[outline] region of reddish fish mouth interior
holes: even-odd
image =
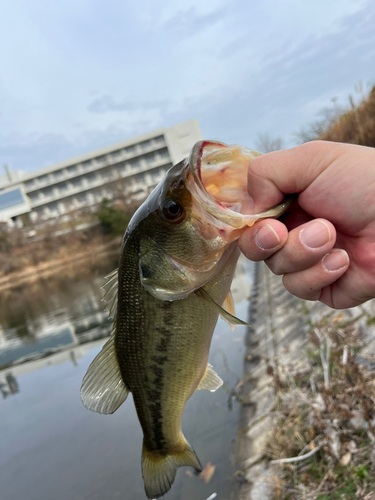
[[[247,192],[247,172],[249,164],[252,158],[248,149],[244,154],[244,149],[239,146],[228,146],[219,142],[203,141],[199,145],[196,158],[196,167],[201,186],[213,201],[221,208],[225,210],[228,209],[241,214],[250,214],[253,203]]]

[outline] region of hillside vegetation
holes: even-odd
[[[343,113],[320,137],[320,139],[336,142],[350,143],[368,146],[375,147],[375,85],[368,96],[363,98],[359,105],[355,105],[353,98],[350,96],[349,100],[351,109]]]
[[[318,139],[336,142],[349,143],[367,146],[371,147],[375,147],[375,85],[368,94],[364,94],[361,82],[355,88],[360,97],[359,103],[356,103],[352,95],[349,96],[349,102],[347,107],[342,107],[336,104],[336,98],[332,99],[334,106],[321,110],[320,115],[323,117],[311,123],[306,127],[299,131],[296,135],[301,142],[305,142]]]

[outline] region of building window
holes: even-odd
[[[149,148],[151,144],[151,140],[147,140],[142,142],[141,141],[140,145],[144,150]]]
[[[53,196],[53,189],[51,188],[47,189],[46,188],[43,192],[43,195],[48,198],[52,196]]]
[[[128,154],[132,154],[134,153],[136,148],[135,149],[135,145],[132,145],[127,147],[123,150]]]
[[[150,154],[145,157],[146,159],[147,164],[152,164],[154,162],[155,156],[153,153],[151,154]]]
[[[68,188],[67,184],[65,183],[61,184],[58,187],[60,193],[66,192]]]
[[[31,201],[33,202],[37,201],[39,197],[39,193],[34,193],[29,195],[28,195]]]
[[[49,205],[48,208],[51,214],[55,215],[59,215],[59,213],[58,204],[56,203]]]
[[[80,177],[79,179],[73,179],[71,182],[74,188],[77,188],[81,186],[82,185],[82,181]]]
[[[32,179],[30,180],[25,182],[25,185],[26,189],[30,188],[32,187],[34,183],[34,179]]]
[[[87,200],[87,195],[86,193],[82,193],[79,197],[80,198],[78,198],[81,203],[85,203]]]
[[[48,176],[47,175],[43,175],[37,178],[37,179],[40,183],[44,183],[48,180]]]
[[[159,157],[161,158],[165,158],[169,157],[168,149],[166,148],[161,150],[158,153]]]
[[[158,143],[159,144],[163,142],[164,142],[164,137],[165,136],[162,135],[158,136],[154,138],[154,142]]]
[[[61,170],[59,170],[53,173],[53,175],[54,179],[58,179],[62,178],[63,174],[63,171]]]
[[[114,159],[116,159],[120,156],[121,156],[122,151],[120,150],[116,150],[118,151],[115,151],[111,153],[111,157]]]
[[[122,172],[126,172],[127,168],[127,166],[125,162],[120,163],[117,167],[117,171],[120,175]]]
[[[110,173],[108,170],[106,171],[101,172],[101,175],[102,179],[109,179],[110,175]]]
[[[86,170],[90,168],[91,164],[91,160],[87,160],[87,161],[82,162],[82,167]]]
[[[67,169],[69,173],[73,173],[77,171],[77,165],[73,165],[68,167],[67,168]]]
[[[103,156],[96,157],[96,162],[102,163],[106,160],[106,156],[105,155],[101,155]]]
[[[91,174],[87,176],[87,181],[90,183],[94,183],[96,179],[96,175],[95,174]]]
[[[140,160],[138,159],[134,159],[136,160],[133,160],[129,162],[131,167],[134,168],[136,168],[140,166]]]

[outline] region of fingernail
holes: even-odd
[[[331,237],[331,233],[329,227],[324,222],[320,221],[314,221],[301,230],[300,235],[300,239],[304,245],[310,248],[315,249],[320,247],[324,245],[329,242]]]
[[[276,247],[280,244],[280,240],[277,234],[273,228],[269,224],[265,224],[267,225],[262,226],[255,236],[255,242],[258,247],[262,250],[268,250],[272,249]]]
[[[322,260],[323,267],[328,271],[335,271],[340,269],[348,265],[349,261],[348,255],[346,251],[341,249],[335,249],[326,255]]]

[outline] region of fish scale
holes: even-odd
[[[132,393],[143,432],[146,445],[151,449],[157,449],[165,453],[170,449],[177,447],[181,438],[180,424],[183,410],[187,400],[197,387],[207,363],[208,352],[213,330],[219,313],[211,306],[194,294],[190,295],[185,299],[173,302],[163,302],[152,297],[141,285],[138,273],[133,270],[138,267],[138,246],[130,241],[120,263],[120,267],[128,270],[119,276],[119,303],[128,305],[124,308],[119,307],[117,318],[116,351],[124,382]],[[223,301],[228,291],[235,265],[235,261],[230,263],[231,272],[223,272],[208,288],[219,303]],[[155,421],[155,399],[162,409],[160,417]],[[153,367],[160,368],[162,372],[162,385],[157,383],[157,371]],[[227,286],[218,286],[217,281],[227,279]],[[150,388],[154,391],[154,398],[149,400]],[[161,449],[159,432],[165,442]],[[121,265],[127,261],[127,266]]]

